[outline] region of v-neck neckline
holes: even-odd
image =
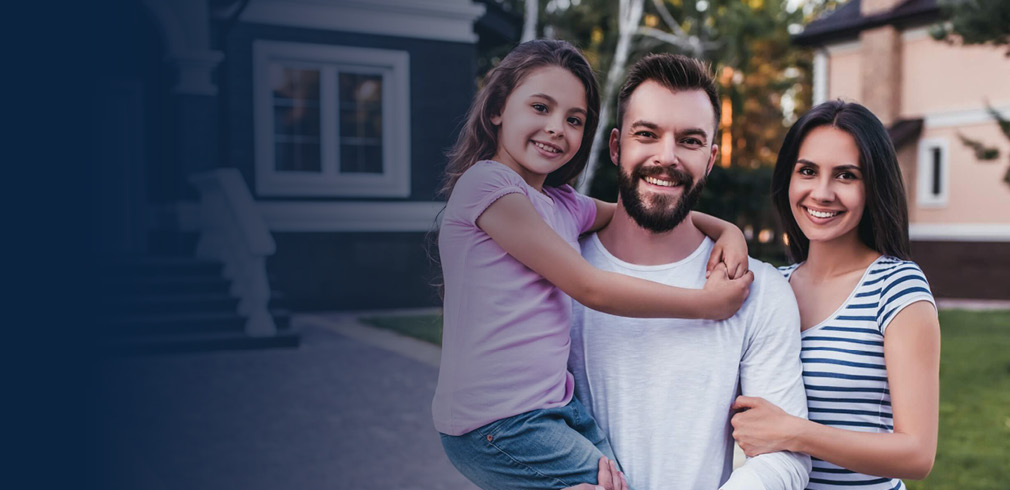
[[[836,318],[843,310],[847,308],[851,301],[864,284],[870,271],[880,260],[884,258],[884,255],[881,255],[868,265],[863,272],[859,280],[842,303],[829,315],[817,323],[805,329],[801,328],[801,335],[805,335],[806,333],[820,328],[830,321]],[[789,279],[790,284],[794,273],[806,262],[802,262],[796,266],[790,274]]]

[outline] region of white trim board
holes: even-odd
[[[861,49],[861,42],[857,40],[855,41],[851,41],[832,44],[825,45],[824,47],[827,51],[829,55],[842,54],[850,53]]]
[[[271,231],[286,232],[426,232],[437,226],[436,217],[446,204],[443,202],[258,202],[257,206]]]
[[[911,224],[909,228],[910,239],[914,241],[953,241],[976,242],[1010,242],[1010,224],[972,223],[937,224],[929,223]]]
[[[959,110],[929,113],[924,115],[924,127],[928,129],[937,128],[941,128],[956,127],[977,124],[995,124],[995,121],[985,107],[972,108]],[[1010,104],[1004,104],[993,107],[1002,114],[1010,114]]]
[[[258,201],[256,207],[272,232],[427,232],[438,225],[436,218],[445,205],[443,202],[326,202],[280,201]],[[174,205],[179,227],[184,231],[199,231],[200,224],[199,205],[194,202],[180,202]]]
[[[241,20],[247,22],[329,30],[468,43],[476,43],[478,37],[473,31],[474,22],[484,13],[485,7],[465,0],[342,0],[335,2],[296,0],[253,0],[241,15]]]

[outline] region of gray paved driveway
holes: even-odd
[[[300,349],[206,353],[110,360],[101,366],[104,383],[99,407],[104,416],[99,425],[104,440],[100,458],[104,461],[105,489],[210,489],[475,489],[448,463],[430,419],[430,403],[437,377],[437,368],[429,363],[343,334],[320,323],[296,318],[293,326],[303,334]]]

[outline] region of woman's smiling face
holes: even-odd
[[[820,126],[810,131],[801,144],[791,176],[789,187],[789,201],[794,218],[802,232],[812,242],[826,242],[841,239],[858,241],[858,227],[866,204],[866,191],[858,146],[850,134],[831,126]]]

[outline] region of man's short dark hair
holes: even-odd
[[[618,95],[617,129],[621,130],[628,101],[637,87],[647,81],[654,81],[674,91],[693,90],[703,90],[710,100],[714,113],[714,129],[717,130],[721,116],[721,107],[716,84],[708,64],[692,58],[681,55],[664,53],[647,55],[632,66],[628,72],[627,78]]]

